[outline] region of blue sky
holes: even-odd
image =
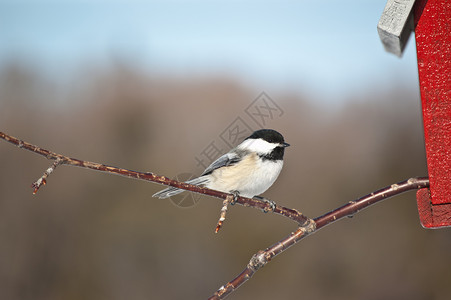
[[[412,35],[402,60],[385,52],[377,34],[376,26],[386,2],[382,0],[304,1],[226,0],[106,1],[86,1],[0,0],[0,67],[11,58],[31,64],[50,77],[59,78],[70,75],[87,64],[109,65],[115,58],[120,57],[149,73],[182,76],[226,74],[252,86],[257,90],[295,89],[313,94],[327,102],[336,100],[356,91],[360,92],[369,87],[392,86],[396,84],[417,85],[417,70],[414,40]]]

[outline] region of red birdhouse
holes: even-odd
[[[427,228],[433,228],[451,226],[451,0],[405,0],[403,1],[388,1],[378,26],[379,33],[386,50],[400,56],[411,30],[414,29],[416,41],[420,91],[421,95],[425,144],[428,172],[430,184],[430,189],[422,189],[417,192],[417,203],[421,224]]]

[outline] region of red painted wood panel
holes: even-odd
[[[451,212],[446,212],[451,209],[451,0],[421,0],[416,2],[415,19],[416,26],[415,32],[417,51],[419,78],[423,113],[424,131],[428,170],[430,182],[430,196],[423,193],[418,193],[418,207],[423,226],[430,227],[451,225]],[[426,197],[430,203],[430,207],[425,210],[426,204]]]

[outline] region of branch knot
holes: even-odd
[[[267,264],[269,261],[267,254],[265,251],[260,250],[255,254],[253,255],[249,262],[248,266],[251,270],[255,272],[256,271]]]
[[[316,229],[316,222],[312,219],[309,218],[301,227],[300,225],[300,229],[304,231],[305,235],[307,235],[315,231]]]

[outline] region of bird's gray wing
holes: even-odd
[[[240,156],[235,152],[230,152],[223,155],[216,160],[209,166],[205,169],[205,171],[200,175],[202,176],[210,174],[215,170],[222,167],[227,166],[229,166],[235,164],[240,161]]]
[[[200,177],[196,178],[186,181],[186,183],[197,185],[203,185],[207,184],[209,180],[209,176],[205,176],[211,173],[215,170],[222,167],[227,166],[233,165],[240,161],[240,155],[236,152],[230,152],[220,157],[216,160],[209,166],[206,169],[201,175]],[[165,189],[154,194],[153,197],[157,197],[161,199],[167,198],[176,195],[185,191],[186,190],[170,187]]]

